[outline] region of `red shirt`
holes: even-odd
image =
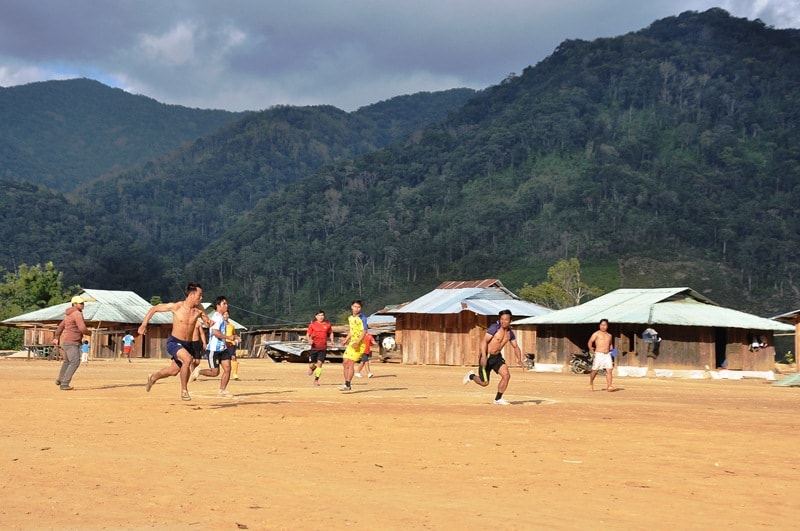
[[[308,325],[307,336],[311,338],[312,342],[312,350],[323,350],[327,349],[327,341],[332,331],[332,327],[330,323],[326,321],[320,322],[315,320]]]

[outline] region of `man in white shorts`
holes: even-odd
[[[593,362],[590,377],[590,391],[594,391],[593,383],[597,374],[600,370],[605,369],[607,384],[606,390],[610,392],[617,390],[612,385],[612,381],[613,361],[610,353],[612,348],[613,336],[607,332],[609,322],[607,319],[601,319],[599,323],[599,330],[595,331],[589,339],[588,344],[588,349],[593,355]]]

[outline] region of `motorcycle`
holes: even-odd
[[[575,374],[587,374],[591,372],[593,360],[593,355],[585,350],[580,353],[573,353],[569,364],[571,372]]]
[[[526,370],[531,371],[535,369],[535,354],[533,353],[527,353],[526,352],[525,357],[523,360],[523,364]]]
[[[594,357],[592,353],[584,350],[579,354],[573,353],[569,364],[571,372],[575,374],[589,374],[592,370],[593,361]],[[606,369],[600,369],[598,372],[599,375],[606,375]],[[616,351],[615,349],[611,351],[612,358],[616,355]]]

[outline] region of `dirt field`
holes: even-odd
[[[233,399],[217,399],[218,380],[200,380],[190,385],[192,401],[181,402],[177,378],[160,381],[146,394],[145,377],[165,364],[163,360],[95,361],[79,369],[73,381],[74,391],[60,391],[54,383],[59,362],[0,359],[0,526],[6,529],[168,528],[173,529],[468,529],[486,527],[501,529],[624,529],[797,528],[800,476],[797,447],[800,418],[800,389],[775,387],[761,380],[715,381],[616,378],[617,393],[588,392],[588,377],[513,371],[507,407],[491,405],[495,389],[460,382],[466,369],[451,367],[418,367],[373,363],[374,379],[355,379],[353,393],[340,393],[341,365],[326,364],[321,387],[314,389],[303,365],[242,359],[239,381],[230,382]]]

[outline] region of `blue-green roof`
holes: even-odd
[[[567,308],[542,315],[514,321],[514,325],[535,324],[596,324],[602,319],[607,319],[612,323],[717,327],[794,332],[794,327],[774,320],[727,308],[722,307],[692,289],[685,287],[672,288],[634,289],[619,289],[575,307]]]
[[[86,300],[83,310],[83,317],[86,322],[132,324],[140,324],[152,305],[147,301],[132,291],[121,291],[86,289],[79,294]],[[3,320],[3,324],[22,325],[49,322],[58,322],[64,318],[65,312],[72,304],[66,302]],[[169,324],[173,321],[171,313],[158,313],[149,321],[153,324]]]

